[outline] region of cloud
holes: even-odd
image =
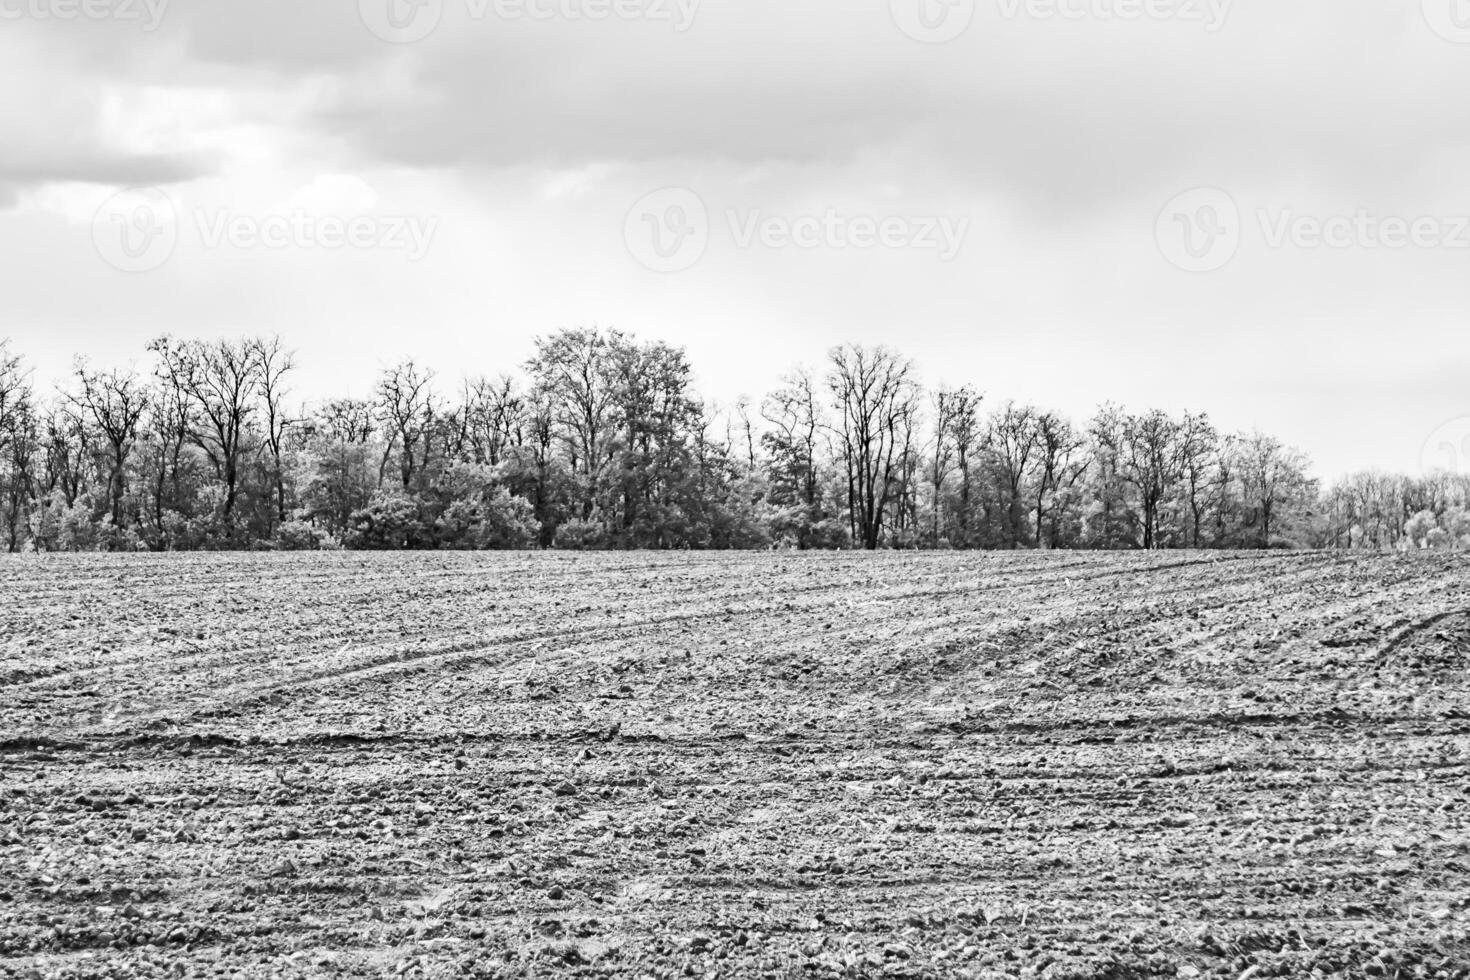
[[[13,186],[32,187],[43,183],[64,182],[79,182],[118,186],[149,186],[187,181],[210,172],[208,162],[185,154],[117,154],[92,146],[77,146],[61,152],[25,157],[14,147],[0,151],[0,182],[10,182]]]
[[[690,32],[647,23],[553,23],[476,20],[449,3],[441,30],[417,46],[390,50],[314,116],[313,123],[373,164],[472,170],[525,166],[564,170],[604,164],[669,164],[693,175],[708,166],[844,167],[861,160],[885,160],[893,180],[941,178],[958,192],[1003,195],[1016,205],[1054,214],[1161,192],[1181,180],[1306,181],[1380,190],[1432,163],[1450,111],[1444,95],[1470,83],[1470,58],[1426,29],[1417,12],[1365,1],[1283,10],[1268,0],[1237,0],[1223,29],[1211,34],[1196,24],[998,18],[988,7],[967,36],[938,50],[914,43],[893,28],[885,4],[707,0]],[[1362,48],[1362,31],[1381,33],[1386,51]]]
[[[110,124],[112,94],[127,87],[128,71],[118,68],[119,83],[112,83],[105,59],[94,63],[85,56],[92,50],[93,35],[84,29],[74,36],[23,27],[0,42],[0,59],[9,80],[0,113],[0,184],[10,185],[10,204],[18,192],[32,190],[48,183],[83,182],[116,186],[152,185],[186,181],[213,171],[213,154],[206,148],[188,149],[128,141]]]
[[[245,4],[234,0],[179,0],[171,5],[165,28],[165,37],[182,39],[188,59],[196,63],[240,69],[269,71],[297,77],[351,69],[390,56],[392,50],[370,34],[358,12],[358,0],[336,0],[326,3],[291,0],[253,0]]]
[[[419,43],[394,45],[372,35],[353,0],[174,0],[156,32],[118,24],[5,22],[0,47],[0,244],[13,259],[0,319],[31,325],[30,346],[64,366],[73,348],[109,343],[121,357],[152,333],[276,329],[319,351],[328,391],[354,372],[367,378],[388,349],[493,369],[528,350],[530,334],[574,322],[612,322],[689,346],[716,391],[757,390],[761,377],[846,338],[899,343],[949,376],[1084,413],[1096,398],[1209,408],[1251,424],[1265,391],[1284,425],[1348,458],[1394,459],[1388,422],[1372,446],[1352,447],[1332,402],[1352,403],[1406,431],[1423,415],[1437,425],[1464,396],[1443,377],[1415,385],[1415,364],[1462,351],[1463,264],[1458,254],[1268,250],[1255,232],[1230,267],[1211,277],[1184,277],[1160,256],[1153,230],[1163,204],[1193,186],[1228,188],[1248,217],[1260,206],[1336,214],[1362,208],[1405,215],[1470,213],[1462,175],[1470,164],[1470,116],[1456,95],[1470,87],[1470,48],[1435,34],[1416,0],[1234,0],[1219,31],[1183,21],[1125,21],[1107,15],[1113,0],[979,0],[970,30],[946,45],[919,44],[896,26],[888,0],[703,0],[688,31],[655,21],[500,18],[478,0],[442,0],[443,23]],[[108,186],[187,183],[181,198],[204,212],[266,213],[279,206],[342,214],[371,209],[443,218],[439,245],[422,264],[397,263],[393,255],[187,248],[153,277],[120,277],[97,258],[86,224]],[[729,207],[793,216],[825,210],[974,217],[966,252],[947,266],[920,255],[740,249],[721,233],[699,266],[683,276],[645,277],[622,240],[628,209],[648,191],[677,184],[699,189],[721,229]],[[1329,352],[1359,366],[1366,350],[1386,379],[1377,399],[1363,400],[1357,374],[1334,367],[1312,391],[1296,379]],[[342,322],[361,332],[362,343],[341,345]]]
[[[372,35],[354,3],[199,0],[171,5],[161,29],[126,46],[99,46],[99,31],[31,31],[27,68],[40,72],[24,131],[0,123],[0,138],[31,160],[0,169],[13,182],[55,165],[58,177],[171,181],[209,173],[220,162],[178,152],[124,153],[82,137],[59,149],[47,133],[90,134],[99,128],[97,107],[77,100],[65,73],[104,76],[112,88],[151,91],[205,87],[234,94],[237,110],[284,128],[284,140],[341,154],[322,169],[396,167],[454,173],[532,167],[551,175],[597,167],[658,165],[672,175],[774,168],[783,181],[861,165],[891,185],[949,186],[960,196],[987,195],[1053,218],[1176,189],[1179,182],[1303,182],[1378,190],[1442,163],[1431,150],[1454,115],[1444,96],[1470,83],[1470,57],[1430,32],[1416,8],[1363,0],[1283,8],[1272,0],[1234,0],[1217,32],[1188,21],[1127,22],[1106,16],[1108,3],[1061,5],[1093,12],[1079,19],[1001,14],[1011,5],[983,3],[971,30],[947,46],[918,45],[898,30],[885,3],[855,5],[839,0],[703,0],[688,31],[659,20],[500,17],[489,0],[444,0],[442,24],[420,44],[390,45]],[[264,109],[249,96],[273,92]]]

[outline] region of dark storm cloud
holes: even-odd
[[[372,35],[353,0],[324,4],[274,0],[172,3],[159,30],[118,44],[118,27],[32,31],[49,58],[121,82],[212,87],[319,86],[315,110],[282,123],[341,144],[364,166],[384,164],[448,171],[674,161],[692,171],[705,164],[801,166],[820,172],[863,158],[883,161],[895,183],[943,181],[958,193],[994,193],[1028,209],[1052,212],[1095,207],[1219,171],[1360,188],[1406,179],[1433,159],[1422,150],[1470,130],[1470,109],[1446,96],[1470,83],[1470,49],[1434,38],[1417,9],[1365,2],[1309,3],[1287,10],[1271,0],[1234,0],[1216,32],[1192,23],[1126,23],[999,15],[1005,5],[983,0],[971,30],[950,44],[933,47],[914,42],[897,30],[886,2],[702,0],[684,32],[664,22],[507,19],[474,0],[444,0],[440,28],[418,44],[391,45]],[[85,160],[68,153],[32,154],[57,161],[58,173],[169,180],[200,172],[198,160]],[[67,132],[86,131],[94,106],[54,112]]]
[[[8,183],[14,187],[29,187],[52,181],[77,182],[125,186],[148,186],[186,181],[213,172],[212,162],[205,155],[183,154],[119,154],[84,148],[66,155],[25,157],[14,148],[0,148],[0,185]]]
[[[391,85],[354,87],[319,112],[315,123],[375,161],[429,168],[561,167],[672,160],[737,164],[839,164],[865,156],[890,157],[895,179],[938,175],[960,190],[1001,191],[1021,206],[1051,210],[1106,204],[1202,172],[1230,171],[1362,188],[1411,177],[1449,126],[1466,133],[1470,112],[1444,97],[1470,83],[1470,51],[1432,36],[1415,10],[1348,4],[1283,11],[1263,0],[1238,0],[1221,30],[1210,34],[1197,25],[983,19],[955,43],[934,49],[907,40],[890,23],[886,4],[777,6],[772,0],[707,0],[686,34],[653,24],[507,23],[454,16],[452,4],[439,32],[421,43],[379,55],[397,68]],[[1362,31],[1378,32],[1380,48],[1365,46]]]
[[[0,37],[0,63],[11,71],[11,80],[0,93],[0,207],[14,207],[20,194],[53,183],[77,182],[104,185],[146,186],[184,181],[214,172],[217,166],[214,150],[159,149],[118,142],[116,128],[126,124],[116,93],[130,86],[159,88],[186,75],[176,65],[176,47],[160,35],[115,22],[24,20],[6,22]]]

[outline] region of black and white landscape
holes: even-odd
[[[1470,191],[1470,2],[1441,0],[0,0],[0,977],[593,977],[1470,978]]]

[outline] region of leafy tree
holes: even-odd
[[[155,341],[152,372],[91,367],[84,361],[56,397],[37,397],[20,360],[0,339],[0,527],[9,550],[269,548],[763,548],[925,547],[1044,548],[1222,547],[1470,548],[1470,477],[1445,472],[1414,478],[1371,472],[1356,474],[1320,493],[1303,455],[1264,433],[1222,434],[1204,414],[1133,413],[1105,404],[1084,427],[1043,408],[1008,402],[985,414],[974,387],[946,388],[925,399],[912,362],[887,348],[839,347],[819,374],[797,370],[758,406],[741,399],[727,413],[712,412],[696,392],[685,351],[613,330],[561,330],[539,341],[523,373],[462,381],[452,397],[441,397],[431,371],[407,361],[382,373],[369,400],[333,398],[301,411],[288,405],[295,358],[276,340]]]
[[[761,414],[770,427],[761,435],[761,446],[765,453],[768,496],[773,509],[771,532],[776,538],[790,540],[800,551],[823,546],[821,527],[830,516],[824,498],[820,456],[824,451],[828,426],[817,385],[808,370],[798,369],[786,378],[780,387],[763,402]]]
[[[1007,402],[992,417],[986,432],[984,447],[995,474],[1005,520],[1002,533],[1003,546],[1015,549],[1024,547],[1028,542],[1029,488],[1034,476],[1039,444],[1037,412],[1034,408]]]
[[[1277,547],[1279,535],[1290,528],[1290,521],[1315,493],[1315,486],[1307,475],[1306,457],[1298,451],[1282,444],[1279,440],[1257,431],[1238,443],[1238,468],[1242,475],[1245,497],[1251,510],[1248,527],[1258,528],[1258,547]],[[1279,543],[1291,543],[1284,538]]]
[[[1160,507],[1171,496],[1183,474],[1184,445],[1181,435],[1181,426],[1161,411],[1154,410],[1142,415],[1129,416],[1124,420],[1119,471],[1123,478],[1135,488],[1141,508],[1143,524],[1143,548],[1149,551],[1159,546]]]

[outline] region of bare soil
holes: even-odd
[[[1272,555],[554,555],[36,557],[0,562],[0,975],[52,977],[275,976],[1014,976],[1058,978],[1341,976],[1470,978],[1470,563],[1459,557]]]

